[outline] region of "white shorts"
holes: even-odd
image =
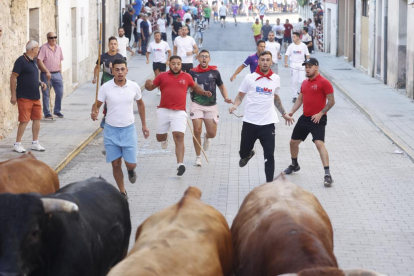
[[[175,110],[163,108],[158,108],[156,114],[157,112],[157,129],[156,133],[159,134],[164,134],[168,133],[170,127],[172,132],[180,132],[185,133],[185,132],[187,125],[187,114],[185,111],[181,110]]]

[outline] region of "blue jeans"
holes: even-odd
[[[61,110],[61,106],[63,95],[63,82],[61,73],[53,73],[55,74],[51,74],[50,86],[53,87],[54,91],[56,95],[54,107],[54,113],[59,113]],[[51,114],[50,110],[49,109],[49,87],[44,91],[42,91],[43,95],[43,112],[45,116]],[[46,73],[42,72],[41,75],[41,81],[45,83],[48,87],[48,80],[46,76]]]
[[[142,39],[141,46],[142,55],[146,55],[147,49],[147,45],[149,37],[149,35],[145,35],[145,39],[146,40]]]

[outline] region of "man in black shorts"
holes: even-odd
[[[315,144],[318,150],[325,170],[324,183],[325,187],[330,187],[333,182],[329,168],[329,156],[325,144],[325,129],[327,122],[327,112],[332,108],[335,103],[333,87],[331,83],[319,74],[319,64],[317,59],[313,58],[308,58],[303,64],[306,68],[306,75],[307,79],[303,82],[299,96],[289,114],[291,116],[298,110],[303,102],[303,114],[299,119],[292,133],[290,144],[290,148],[292,163],[288,168],[284,170],[285,174],[290,174],[299,171],[300,167],[298,163],[299,144],[306,139],[309,133],[311,133]],[[326,104],[326,98],[328,101]]]
[[[178,37],[176,37],[173,43],[174,47],[174,56],[175,56],[179,55],[182,60],[181,67],[182,65],[181,70],[187,73],[193,68],[193,54],[197,55],[198,53],[198,49],[197,45],[195,41],[192,37],[187,35],[189,31],[188,27],[189,26],[185,25],[181,27],[181,35]]]

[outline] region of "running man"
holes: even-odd
[[[184,158],[184,136],[187,124],[186,101],[187,89],[192,88],[195,93],[209,97],[211,97],[212,93],[201,88],[195,83],[190,75],[181,70],[181,57],[177,56],[172,56],[169,61],[170,71],[159,74],[153,81],[149,80],[146,81],[145,86],[146,90],[151,91],[158,87],[161,89],[161,98],[157,113],[157,132],[156,137],[158,142],[160,142],[163,149],[167,149],[168,145],[168,132],[171,127],[172,133],[176,148],[175,150],[177,162],[177,175],[182,176],[186,169],[183,162]]]
[[[295,103],[300,92],[300,88],[302,83],[305,79],[305,68],[303,65],[305,59],[309,59],[310,55],[307,47],[300,39],[300,34],[294,31],[293,36],[293,41],[294,43],[289,46],[285,54],[285,67],[289,67],[288,62],[288,56],[290,60],[291,84],[292,88],[293,98],[292,102]]]
[[[303,114],[299,119],[292,133],[290,144],[290,148],[292,163],[288,168],[284,170],[285,174],[290,174],[299,171],[300,167],[298,163],[299,144],[306,139],[310,132],[312,135],[312,139],[318,149],[325,173],[324,182],[324,187],[330,187],[334,181],[330,173],[328,152],[325,146],[325,130],[327,123],[327,112],[333,107],[335,103],[333,87],[331,83],[319,74],[319,64],[316,58],[311,58],[306,60],[303,64],[306,68],[306,76],[308,79],[303,82],[298,99],[293,106],[289,114],[290,117],[298,110],[303,102]]]
[[[262,27],[262,24],[260,23],[258,18],[257,17],[254,24],[253,22],[252,29],[253,33],[255,42],[256,43],[260,40],[262,39],[261,31]]]
[[[255,72],[258,65],[259,55],[259,54],[265,50],[265,45],[266,45],[264,40],[259,40],[257,43],[257,51],[256,53],[252,55],[247,57],[247,58],[242,65],[240,65],[230,79],[230,81],[232,81],[237,78],[236,77],[245,67],[250,66],[250,71],[251,73]]]
[[[137,176],[135,171],[137,160],[137,133],[135,128],[133,106],[134,101],[136,101],[141,121],[143,134],[146,140],[149,135],[149,131],[146,125],[145,112],[145,107],[140,88],[138,84],[126,78],[128,72],[126,60],[121,58],[116,60],[112,63],[114,78],[102,85],[98,93],[98,98],[97,105],[92,105],[92,110],[91,117],[94,121],[98,119],[99,109],[104,102],[108,102],[108,108],[104,130],[104,143],[106,151],[106,162],[112,164],[114,178],[121,193],[128,199],[127,193],[125,189],[123,172],[122,171],[122,157],[127,168],[129,181],[135,184]]]
[[[271,66],[272,71],[277,74],[278,74],[278,58],[280,61],[281,57],[280,51],[281,45],[276,41],[275,40],[275,33],[272,31],[270,31],[268,35],[268,41],[266,41],[266,45],[265,49],[266,51],[270,51],[272,54],[272,58],[273,62]]]
[[[205,31],[206,25],[206,21],[202,18],[199,17],[196,21],[195,30],[196,28],[196,33],[195,37],[197,37],[199,43],[198,48],[202,48],[203,46],[202,47],[203,40],[203,36]]]
[[[217,2],[213,5],[214,19],[214,23],[218,23],[219,22],[218,11],[218,6]]]
[[[153,52],[153,70],[156,78],[161,72],[166,72],[166,68],[169,64],[169,59],[171,56],[171,51],[169,46],[167,42],[161,40],[161,34],[159,31],[155,31],[154,34],[155,41],[151,42],[146,53],[146,63],[149,64],[149,54]],[[161,91],[158,91],[157,95],[161,95]],[[167,59],[165,53],[168,53],[168,57]]]
[[[187,25],[183,25],[181,29],[181,33],[179,37],[176,37],[176,38],[173,43],[174,47],[174,56],[179,55],[182,61],[182,65],[180,61],[180,66],[184,72],[188,73],[193,67],[193,56],[194,54],[198,55],[198,48],[196,43],[194,39],[191,37],[187,35],[189,31],[188,27]]]
[[[226,21],[227,9],[223,2],[222,2],[220,7],[219,10],[220,19],[221,27],[225,27]]]
[[[206,131],[204,138],[203,148],[206,152],[211,144],[211,140],[216,136],[217,130],[217,125],[219,121],[216,92],[216,86],[218,86],[225,102],[229,104],[233,103],[232,101],[228,96],[227,90],[223,83],[220,73],[215,66],[210,66],[209,63],[211,61],[210,54],[207,50],[202,50],[198,57],[199,65],[191,70],[190,74],[197,85],[204,89],[204,90],[212,92],[212,97],[208,97],[191,92],[191,101],[190,114],[193,124],[194,135],[201,146],[201,142],[202,124],[204,120]],[[201,154],[201,150],[194,138],[193,140],[196,153],[195,166],[202,166]]]
[[[280,45],[281,46],[283,45],[283,41],[284,33],[285,29],[283,25],[280,24],[280,20],[281,19],[277,18],[276,23],[277,24],[273,26],[272,29],[273,30],[275,34],[275,38],[276,40]]]
[[[284,27],[283,40],[285,48],[285,52],[286,52],[287,48],[292,42],[292,36],[293,24],[292,26],[289,22],[289,19],[286,19],[286,23],[282,26]]]
[[[234,21],[235,21],[235,26],[237,26],[237,16],[239,7],[236,2],[233,2],[232,8]]]
[[[272,54],[268,51],[264,51],[259,54],[259,64],[255,72],[246,76],[240,86],[238,95],[237,95],[233,105],[229,110],[231,115],[242,102],[247,94],[246,100],[240,146],[240,157],[239,166],[242,167],[246,166],[248,162],[255,154],[254,145],[258,138],[263,148],[264,155],[266,182],[272,182],[274,177],[275,124],[279,121],[275,108],[277,108],[289,126],[295,121],[285,111],[279,98],[280,84],[280,77],[272,72],[270,68],[272,61]]]

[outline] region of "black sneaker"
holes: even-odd
[[[294,104],[296,102],[297,98],[295,96],[292,101]]]
[[[62,113],[58,112],[53,114],[57,116],[60,118],[64,118],[64,115]]]
[[[132,184],[136,182],[137,176],[135,170],[128,170],[128,177],[131,184],[132,182]]]
[[[242,159],[240,159],[239,164],[240,167],[244,167],[255,154],[255,152],[256,151],[252,150],[249,157]]]
[[[122,191],[121,193],[128,202],[129,198],[127,194],[126,189],[124,193]]]
[[[184,164],[182,164],[178,166],[177,171],[177,176],[182,176],[184,173],[186,169]]]
[[[44,119],[53,119],[53,116],[50,114],[48,114],[44,116]]]
[[[331,187],[332,183],[334,182],[331,176],[332,175],[325,175],[324,178],[324,186],[327,187]]]
[[[292,172],[296,172],[300,170],[300,166],[299,165],[293,166],[295,165],[289,165],[289,167],[284,170],[284,173],[287,174],[291,174]]]

